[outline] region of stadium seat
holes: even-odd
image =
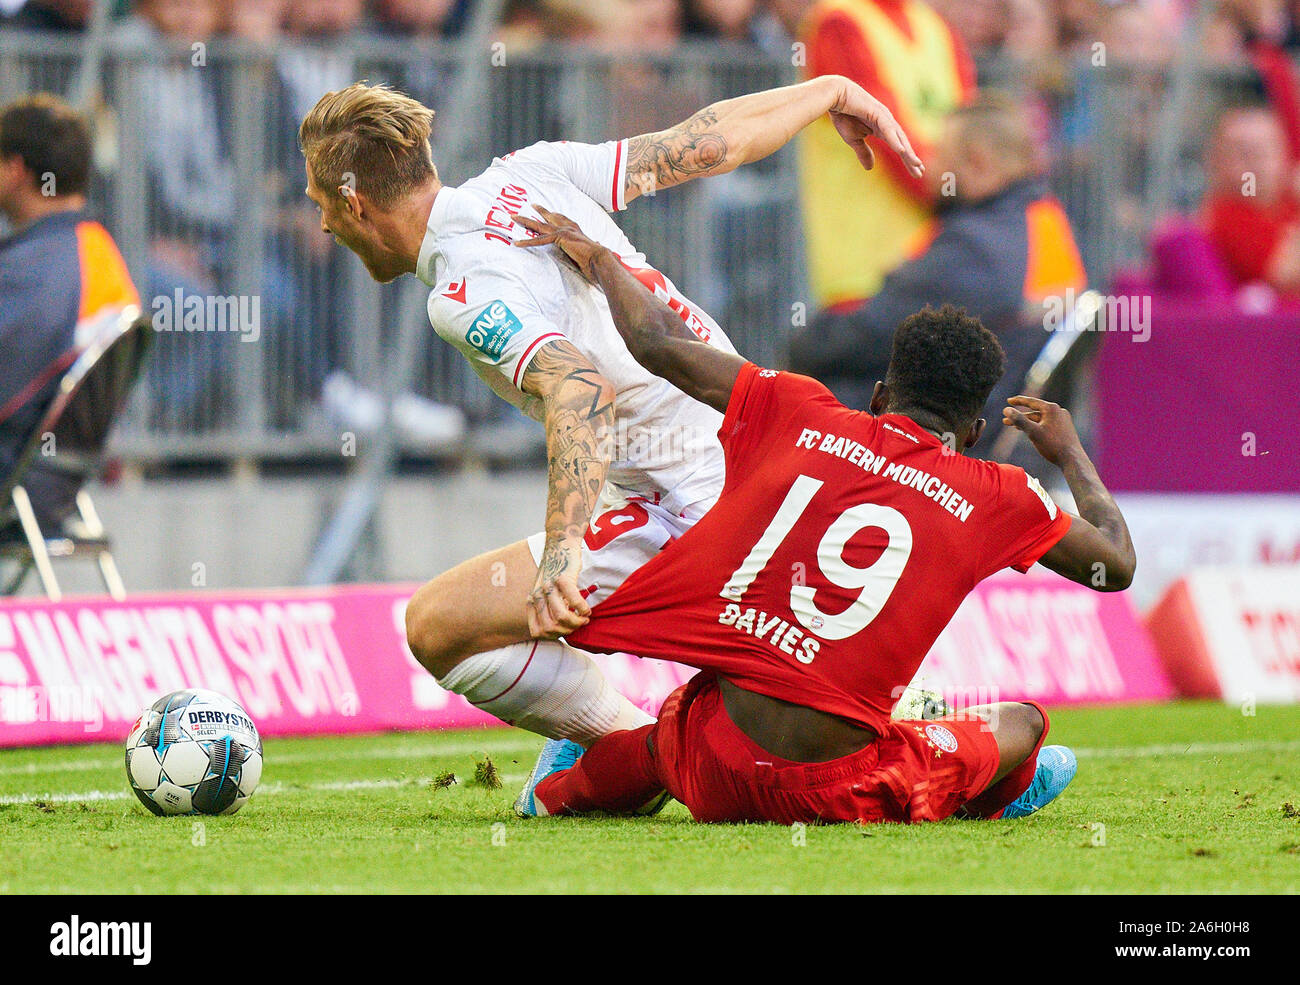
[[[152,320],[133,306],[98,315],[84,333],[90,340],[61,380],[52,403],[24,449],[12,474],[0,487],[0,557],[15,568],[0,589],[0,595],[15,595],[34,566],[48,598],[58,601],[62,596],[52,565],[58,559],[95,557],[107,592],[118,600],[126,595],[112,552],[110,539],[97,514],[85,483],[102,473],[102,452],[113,423],[136,380],[152,340]],[[75,488],[75,508],[56,530],[42,529],[29,488],[38,468]]]

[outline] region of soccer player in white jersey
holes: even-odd
[[[546,426],[550,488],[543,533],[455,566],[419,589],[407,608],[407,635],[413,655],[446,687],[502,720],[546,736],[588,744],[606,734],[653,721],[611,687],[591,658],[558,639],[585,623],[591,607],[706,512],[721,492],[725,465],[716,435],[722,416],[645,371],[633,360],[613,324],[604,296],[554,249],[520,250],[511,245],[528,234],[513,217],[537,205],[570,216],[672,307],[695,337],[734,353],[719,325],[646,262],[609,217],[637,197],[705,176],[724,173],[772,153],[825,113],[867,169],[873,165],[871,142],[879,139],[919,175],[922,165],[890,111],[860,87],[843,77],[826,77],[712,104],[672,129],[603,144],[539,143],[494,161],[484,173],[456,188],[441,184],[428,144],[433,111],[387,87],[358,84],[324,96],[302,122],[298,138],[307,162],[307,194],[321,211],[322,230],[355,252],[380,283],[413,272],[432,289],[427,312],[437,333],[459,349],[492,390]],[[468,515],[451,522],[484,522],[490,518]]]

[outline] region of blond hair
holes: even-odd
[[[1001,159],[1015,170],[1031,170],[1036,159],[1037,150],[1030,122],[1023,106],[1008,92],[997,90],[984,90],[972,101],[952,111],[951,116],[961,127],[958,139],[967,144],[972,141],[979,141],[987,148],[994,148]]]
[[[437,177],[429,142],[434,112],[415,100],[382,84],[371,86],[359,81],[345,89],[324,94],[304,119],[299,129],[299,143],[319,188],[330,190],[348,184],[386,208]]]

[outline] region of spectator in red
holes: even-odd
[[[1295,190],[1295,171],[1288,154],[1286,135],[1275,113],[1265,106],[1230,108],[1220,116],[1211,138],[1206,163],[1208,190],[1204,213],[1208,233],[1238,285],[1264,282],[1289,300],[1300,300],[1300,203]]]
[[[1288,14],[1281,0],[1223,0],[1218,11],[1218,17],[1236,30],[1242,51],[1256,72],[1263,92],[1269,104],[1276,110],[1286,142],[1288,154],[1292,161],[1300,161],[1300,76],[1283,46],[1289,27]]]

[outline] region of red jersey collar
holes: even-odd
[[[939,437],[927,430],[905,415],[897,414],[885,414],[878,417],[882,427],[895,433],[915,439],[919,444],[942,445],[943,443]]]

